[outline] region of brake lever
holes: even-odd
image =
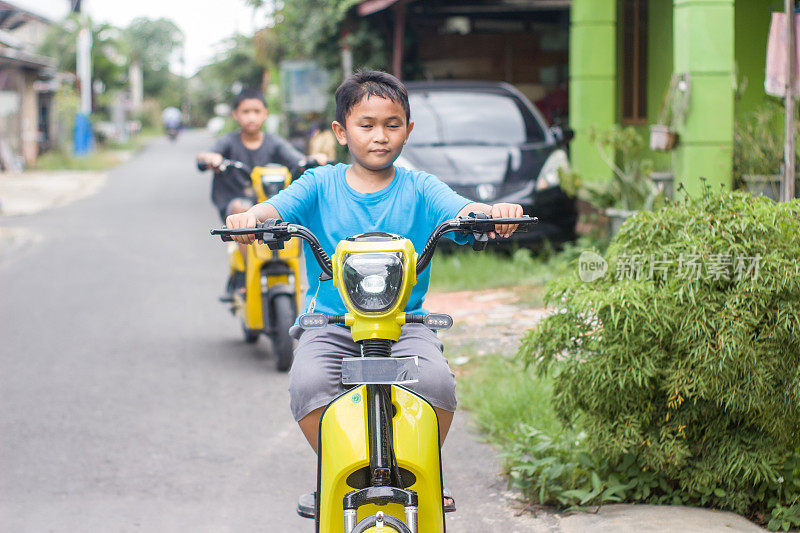
[[[494,229],[494,223],[488,222],[483,224],[479,223],[475,224],[471,230],[474,240],[471,248],[475,251],[481,251],[485,249],[489,241],[488,233]],[[487,214],[481,212],[477,213],[471,212],[469,214],[469,218],[484,220],[492,220]]]
[[[258,223],[256,228],[264,230],[259,239],[259,242],[267,245],[270,250],[277,250],[284,249],[284,243],[291,238],[288,234],[278,236],[274,230],[280,225],[281,228],[285,228],[285,223],[279,219],[267,219],[262,223]]]

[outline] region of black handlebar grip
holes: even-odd
[[[220,232],[226,229],[223,225],[223,227],[221,230],[213,229],[210,232],[211,235],[216,235],[220,236],[221,240],[227,242],[229,242],[233,241],[233,237],[231,235],[222,233]]]
[[[198,170],[203,171],[205,171],[209,169],[211,167],[205,162],[201,161],[197,161],[197,166]]]

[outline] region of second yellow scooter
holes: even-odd
[[[230,303],[232,313],[239,317],[245,342],[255,344],[261,335],[266,335],[271,341],[278,371],[287,371],[291,368],[293,357],[293,340],[287,332],[297,318],[297,310],[302,307],[304,295],[304,266],[302,262],[302,248],[299,239],[291,239],[284,242],[267,245],[256,242],[246,247],[246,259],[242,257],[239,246],[233,243],[228,246],[231,279],[244,278],[244,291],[234,289]],[[232,167],[248,174],[251,179],[252,191],[246,191],[255,197],[258,202],[263,202],[290,184],[293,178],[287,167],[278,165],[258,166],[251,169],[241,161],[223,160],[216,170],[223,171]],[[301,160],[300,168],[308,168],[315,165]]]

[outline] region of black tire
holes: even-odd
[[[386,529],[393,530],[399,533],[411,533],[411,531],[407,525],[392,515],[384,514],[384,525]],[[365,518],[356,525],[352,532],[353,533],[362,533],[375,526],[377,522],[376,514]]]
[[[294,343],[292,338],[289,334],[289,329],[294,323],[296,319],[296,310],[293,296],[288,294],[278,294],[271,299],[270,311],[269,315],[271,319],[269,326],[272,332],[271,339],[272,337],[273,350],[276,357],[277,370],[285,372],[292,367]],[[265,298],[269,297],[265,294]]]

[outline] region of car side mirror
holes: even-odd
[[[554,126],[550,128],[550,130],[556,140],[557,144],[561,145],[565,145],[569,143],[574,137],[574,130],[570,129],[571,128],[563,129],[558,126]]]

